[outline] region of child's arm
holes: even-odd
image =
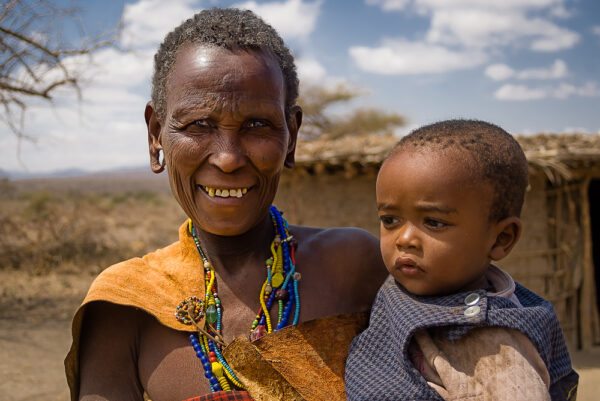
[[[487,327],[472,330],[456,342],[451,342],[441,336],[431,335],[426,331],[420,331],[415,336],[415,340],[423,352],[425,361],[432,367],[439,376],[441,383],[429,383],[446,400],[500,400],[513,401],[540,400],[550,400],[549,391],[550,379],[546,367],[534,346],[526,336],[516,330],[493,327]]]

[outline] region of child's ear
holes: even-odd
[[[496,224],[496,239],[490,251],[489,256],[491,260],[497,261],[502,259],[508,255],[519,239],[522,231],[522,224],[520,218],[513,216],[502,220]]]

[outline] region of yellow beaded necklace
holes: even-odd
[[[231,385],[239,388],[243,386],[222,355],[222,350],[225,345],[221,332],[222,315],[221,302],[218,295],[214,268],[203,250],[197,237],[195,227],[190,219],[188,223],[188,229],[193,238],[199,253],[203,261],[205,286],[206,290],[203,300],[193,297],[187,297],[176,308],[175,317],[182,323],[195,326],[197,332],[190,333],[190,341],[197,355],[201,360],[212,392],[231,390]],[[267,277],[262,286],[259,296],[260,309],[250,328],[250,341],[256,340],[273,330],[269,312],[275,300],[278,305],[278,320],[275,331],[287,326],[293,308],[295,315],[291,324],[297,324],[299,319],[300,305],[298,290],[298,282],[301,278],[300,273],[295,271],[295,254],[296,242],[289,233],[287,222],[275,207],[271,205],[270,214],[276,233],[270,248],[272,256],[265,263]],[[205,325],[201,328],[197,323],[205,315]]]

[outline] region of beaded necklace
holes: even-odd
[[[232,386],[244,389],[222,354],[225,343],[221,334],[222,324],[222,313],[221,302],[218,295],[215,271],[203,249],[196,234],[196,228],[190,219],[188,223],[188,230],[192,236],[203,262],[205,286],[204,300],[194,296],[185,298],[176,308],[175,317],[182,323],[195,326],[197,332],[190,333],[189,337],[193,348],[203,365],[212,392],[232,390]],[[275,235],[270,247],[272,256],[265,261],[267,278],[263,284],[259,296],[260,309],[251,325],[249,337],[252,341],[288,325],[292,309],[294,312],[293,325],[298,323],[300,308],[298,289],[298,282],[301,278],[300,273],[295,271],[295,239],[289,234],[287,222],[275,207],[271,205],[270,214],[275,230]],[[270,316],[271,307],[276,300],[278,307],[278,324],[273,328]],[[200,327],[197,323],[205,315],[205,327]]]

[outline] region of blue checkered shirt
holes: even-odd
[[[442,326],[449,340],[455,341],[473,328],[492,326],[516,329],[528,336],[535,346],[549,372],[551,383],[550,392],[553,400],[574,399],[566,395],[570,389],[573,394],[573,387],[577,385],[578,375],[573,371],[561,328],[552,304],[516,283],[515,295],[524,308],[517,308],[515,304],[506,298],[487,295],[486,290],[479,290],[445,296],[425,297],[410,294],[390,276],[379,290],[371,312],[369,327],[353,340],[348,356],[345,375],[347,399],[351,401],[362,400],[442,400],[439,394],[430,386],[413,365],[408,355],[409,343],[415,331]],[[481,312],[473,316],[465,316],[465,297],[471,293],[477,293],[481,299],[477,304]]]

